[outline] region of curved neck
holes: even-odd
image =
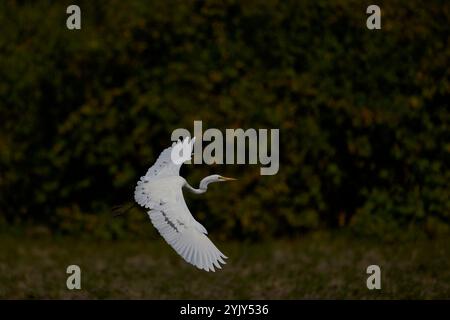
[[[194,194],[202,194],[206,192],[208,187],[208,184],[213,182],[217,182],[217,180],[213,177],[215,176],[208,176],[206,177],[200,181],[199,187],[198,189],[194,188],[186,181],[184,185],[184,187]]]
[[[184,185],[182,186],[191,192],[192,193],[197,194],[201,194],[206,192],[206,189],[202,189],[200,188],[198,189],[194,188],[186,181]]]

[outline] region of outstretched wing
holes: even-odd
[[[144,177],[148,180],[169,176],[179,175],[179,171],[182,164],[187,160],[191,160],[191,156],[193,147],[195,140],[195,136],[191,141],[187,136],[183,141],[179,140],[170,147],[166,148],[160,155],[154,165],[149,169]]]
[[[190,140],[187,136],[183,141],[179,140],[170,147],[163,150],[153,166],[150,167],[145,175],[141,177],[136,186],[134,196],[137,203],[142,206],[151,209],[155,204],[147,188],[150,183],[158,179],[174,176],[179,176],[179,171],[184,161],[191,160],[191,156],[194,142],[195,142],[195,137]]]
[[[161,235],[174,249],[184,259],[198,268],[207,271],[215,271],[215,268],[221,268],[221,264],[225,264],[224,258],[226,258],[205,234],[206,230],[193,218],[184,200],[181,187],[181,184],[171,186],[171,191],[167,190],[168,184],[163,184],[158,191],[153,193],[158,198],[157,194],[164,193],[164,199],[160,198],[159,204],[155,206],[148,212],[150,219]],[[165,191],[160,189],[166,189]]]

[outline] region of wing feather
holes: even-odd
[[[162,151],[155,163],[150,167],[145,175],[141,177],[136,186],[134,196],[137,203],[145,208],[152,209],[157,205],[157,203],[150,193],[146,190],[148,185],[156,180],[161,179],[166,177],[179,176],[179,171],[184,161],[191,160],[192,149],[195,141],[195,137],[190,140],[187,136],[183,141],[179,140],[173,143],[171,147],[169,147]],[[172,158],[172,150],[177,147],[183,150],[183,161],[179,163],[175,163]]]
[[[226,263],[220,256],[224,256],[206,235],[198,230],[193,223],[175,213],[177,209],[180,210],[184,206],[173,206],[167,205],[162,208],[157,210],[149,210],[149,216],[152,223],[161,235],[166,241],[184,260],[200,269],[207,271],[215,271],[215,268],[221,269],[221,265]]]

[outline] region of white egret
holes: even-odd
[[[213,271],[217,268],[221,269],[221,264],[225,264],[226,256],[220,252],[208,237],[206,229],[193,217],[186,204],[183,196],[182,187],[195,194],[201,194],[206,192],[209,184],[215,182],[227,181],[236,179],[221,176],[216,174],[205,177],[201,181],[198,189],[192,187],[179,173],[182,163],[191,159],[192,150],[195,139],[184,138],[183,142],[179,140],[161,153],[154,165],[147,171],[146,175],[141,177],[135,189],[135,201],[140,205],[148,209],[148,213],[152,223],[162,236],[174,249],[184,259],[198,268],[207,271]],[[184,150],[182,161],[174,161],[172,154],[176,150]]]

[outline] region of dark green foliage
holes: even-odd
[[[239,183],[214,185],[202,199],[189,197],[191,212],[219,235],[254,238],[282,234],[290,235],[318,228],[349,226],[359,233],[380,235],[413,227],[430,233],[447,232],[450,219],[449,180],[449,47],[450,5],[443,1],[399,1],[382,4],[382,31],[370,31],[365,27],[367,2],[361,1],[189,1],[113,1],[104,2],[82,1],[82,31],[68,31],[65,26],[67,3],[3,1],[0,5],[0,120],[0,213],[6,221],[40,223],[64,233],[92,233],[105,238],[147,231],[145,214],[133,212],[125,219],[110,219],[110,207],[132,200],[134,184],[169,143],[171,131],[180,127],[193,130],[193,120],[203,120],[204,128],[280,128],[281,161],[279,174],[272,176],[259,176],[259,166],[187,166],[181,171],[194,186],[204,175],[215,173],[239,177]]]

